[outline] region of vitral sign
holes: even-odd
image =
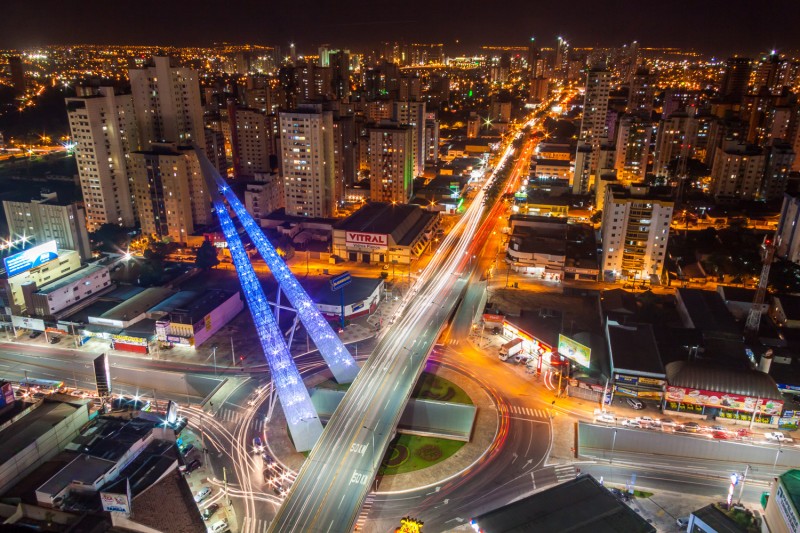
[[[388,249],[388,235],[382,234],[359,232],[346,231],[346,247],[349,249],[374,250],[384,250]]]

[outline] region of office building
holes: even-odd
[[[752,200],[758,198],[762,184],[766,158],[763,149],[754,145],[741,144],[736,141],[726,141],[721,149],[716,151],[711,169],[711,192],[717,200]]]
[[[205,147],[203,115],[200,96],[199,77],[197,71],[192,69],[172,66],[170,57],[162,56],[154,56],[150,65],[140,69],[129,69],[129,74],[139,134],[140,149],[147,150],[152,143],[171,142],[183,145],[193,143]]]
[[[91,256],[91,250],[86,225],[86,217],[83,209],[74,203],[69,204],[59,203],[53,200],[28,202],[20,201],[4,200],[3,205],[9,230],[11,236],[23,235],[33,239],[37,243],[43,243],[48,241],[55,240],[58,248],[78,251],[82,260],[87,261]]]
[[[268,122],[268,118],[266,114],[256,109],[240,107],[231,102],[228,107],[228,117],[231,133],[231,146],[233,157],[234,176],[237,178],[253,176],[257,173],[264,173],[272,170],[270,159],[272,155],[270,138],[272,134]]]
[[[586,81],[583,114],[579,136],[579,141],[585,145],[591,146],[592,150],[588,164],[588,172],[590,176],[595,174],[597,167],[599,145],[608,138],[608,127],[606,119],[608,110],[609,95],[611,84],[611,72],[603,68],[596,68],[588,71]]]
[[[281,170],[284,180],[284,190],[287,215],[323,218],[334,216],[336,210],[333,131],[333,119],[331,111],[323,111],[321,105],[306,104],[296,110],[280,113],[280,150]]]
[[[178,146],[173,143],[153,143],[149,150],[135,152],[131,154],[133,187],[138,216],[143,234],[156,236],[160,239],[168,238],[178,243],[186,243],[197,227],[209,224],[212,218],[210,205],[211,200],[204,181],[196,154],[191,146]]]
[[[86,228],[91,233],[104,224],[113,224],[129,227],[136,225],[129,182],[129,161],[127,155],[138,147],[139,143],[132,96],[116,94],[113,87],[100,87],[96,93],[81,91],[79,96],[65,99],[71,134],[75,147],[75,155],[86,214]]]
[[[660,278],[663,271],[674,205],[670,190],[662,191],[642,185],[635,185],[628,188],[611,184],[606,187],[601,229],[603,278],[610,281],[618,279],[654,279],[650,276]]]
[[[370,161],[370,197],[372,201],[385,202],[408,203],[412,195],[413,189],[413,151],[414,140],[412,135],[414,131],[410,126],[385,124],[369,129]]]

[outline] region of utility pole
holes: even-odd
[[[761,308],[764,302],[767,290],[770,268],[773,261],[779,238],[766,236],[762,245],[763,251],[763,265],[761,274],[755,297],[746,321],[745,336],[749,340],[753,340],[757,337],[760,324],[761,314]]]
[[[231,335],[230,339],[231,349],[232,362],[232,366],[235,366],[236,364],[234,347],[233,338]]]
[[[738,499],[737,500],[737,504],[740,504],[742,498],[744,485],[747,478],[748,472],[749,474],[750,465],[748,464],[745,471],[741,481]]]

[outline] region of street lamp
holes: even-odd
[[[375,447],[375,428],[370,428],[363,424],[362,428],[367,430],[371,433],[372,441],[372,453],[373,457],[372,461],[373,465],[373,469],[377,469],[378,465],[376,463],[376,457],[377,455]],[[377,492],[377,473],[376,471],[375,480],[375,486],[374,490]]]

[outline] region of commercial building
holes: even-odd
[[[372,201],[381,202],[393,202],[405,204],[411,199],[413,191],[414,163],[415,151],[413,145],[414,141],[413,137],[414,131],[412,127],[399,125],[382,124],[369,129],[370,195]]]
[[[796,533],[800,528],[800,470],[792,469],[780,475],[771,485],[770,493],[765,510],[765,517],[770,533]]]
[[[139,69],[130,69],[129,74],[140,143],[139,148],[147,150],[152,143],[170,142],[181,144],[195,143],[204,148],[205,144],[203,113],[200,96],[199,76],[196,70],[171,66],[171,57],[161,56],[154,56],[150,65]]]
[[[244,306],[240,293],[220,290],[209,290],[204,292],[188,291],[178,292],[152,308],[147,313],[148,318],[156,320],[155,331],[159,341],[166,343],[198,347],[202,344],[243,310]]]
[[[110,278],[110,273],[107,266],[97,265],[89,265],[39,288],[35,283],[28,283],[22,287],[26,308],[29,314],[40,317],[51,318],[57,317],[61,312],[66,310],[93,295],[97,295],[106,290],[110,290],[115,287]]]
[[[606,334],[614,395],[662,401],[666,375],[661,359],[652,326],[648,324],[632,324],[620,325],[609,320],[606,324]]]
[[[46,199],[47,200],[29,202],[5,200],[3,204],[9,231],[12,236],[18,235],[30,238],[37,243],[43,243],[51,240],[55,241],[59,249],[76,250],[83,261],[91,259],[91,250],[86,225],[86,216],[83,208],[74,203],[68,204]]]
[[[328,281],[309,287],[307,281],[303,283],[321,313],[329,320],[339,320],[342,313],[342,301],[344,305],[344,318],[348,320],[371,314],[376,310],[378,305],[385,295],[385,285],[382,278],[369,278],[352,276],[351,283],[344,288],[344,293],[340,294],[339,290],[333,291]]]
[[[97,316],[88,316],[88,323],[91,325],[106,326],[120,329],[127,328],[136,323],[147,318],[147,312],[151,309],[177,292],[171,289],[160,287],[152,287],[144,290]]]
[[[663,190],[637,185],[627,188],[617,185],[606,186],[601,229],[602,255],[601,265],[603,278],[607,280],[626,279],[642,279],[657,283],[662,276],[674,205],[670,190]]]
[[[155,236],[160,239],[168,239],[184,244],[197,228],[211,223],[212,219],[209,194],[204,181],[196,153],[191,146],[178,146],[173,143],[152,143],[149,150],[130,153],[132,180],[137,213],[143,235]]]
[[[280,156],[281,170],[284,180],[286,215],[310,217],[334,217],[336,207],[334,169],[333,117],[331,111],[322,111],[322,105],[305,105],[294,111],[280,113]]]
[[[140,146],[132,95],[115,94],[114,87],[100,87],[96,92],[65,100],[72,139],[75,144],[75,155],[86,214],[86,227],[91,233],[106,223],[134,227],[135,217],[129,183],[129,162],[126,155]]]
[[[439,214],[414,205],[406,205],[375,202],[370,202],[348,217],[334,226],[332,250],[334,255],[346,260],[369,263],[395,263],[408,266],[428,249],[439,225]]]
[[[58,250],[53,240],[31,248],[27,250],[6,258],[6,274],[0,277],[0,300],[7,314],[20,315],[26,308],[26,299],[23,287],[43,287],[79,270],[82,262],[78,252],[70,250]],[[39,262],[44,253],[48,254],[49,261]],[[14,267],[10,272],[8,267],[9,261],[13,261]]]

